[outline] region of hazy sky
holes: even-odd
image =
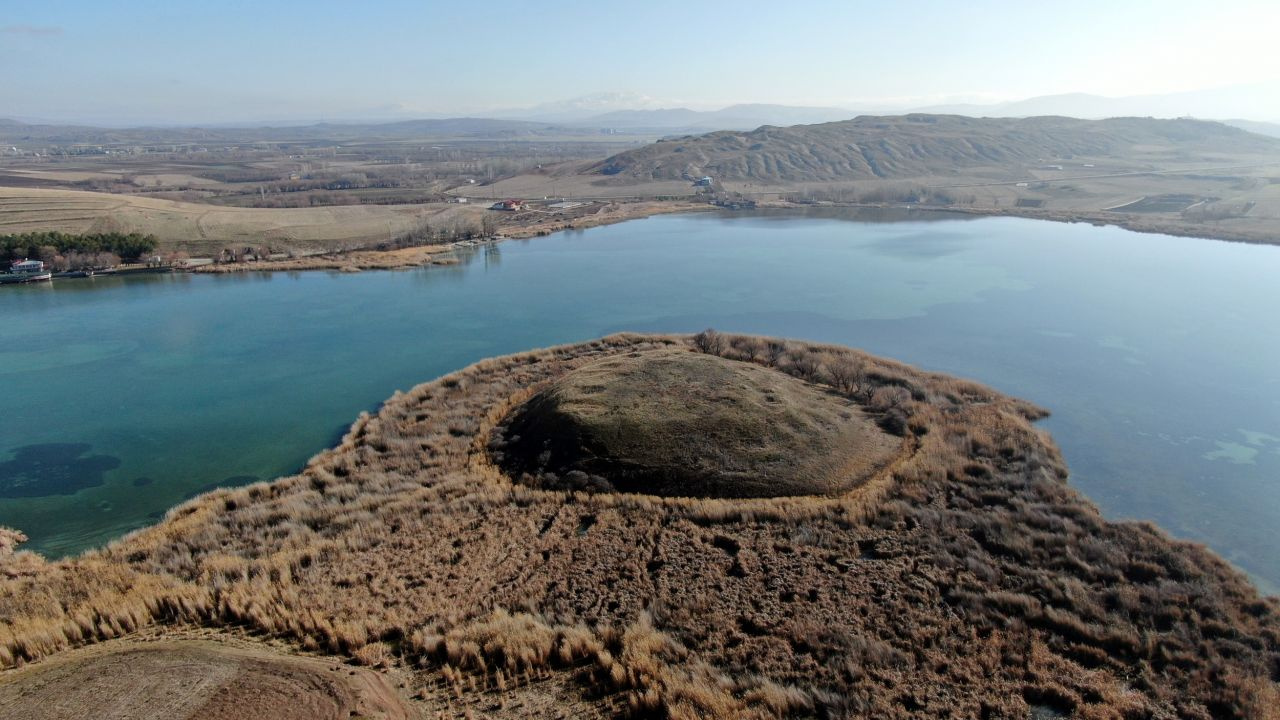
[[[1016,2],[988,0],[871,2],[796,0],[785,2],[657,0],[624,3],[555,1],[247,2],[0,0],[0,116],[106,121],[205,122],[472,113],[533,105],[609,90],[654,97],[662,106],[718,107],[743,101],[864,108],[926,105],[943,101],[989,101],[1068,92],[1120,95],[1160,93],[1280,79],[1276,32],[1280,25],[1280,0]]]

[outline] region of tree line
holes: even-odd
[[[424,220],[419,222],[407,232],[394,236],[390,240],[379,243],[374,247],[378,250],[389,250],[430,245],[439,245],[464,240],[479,240],[493,237],[497,233],[498,221],[490,214],[485,214],[479,223],[469,219],[433,224]]]
[[[83,267],[107,267],[119,264],[122,259],[136,262],[154,251],[158,244],[157,238],[153,235],[113,232],[77,235],[50,231],[18,234],[0,235],[0,256],[10,262],[27,258],[42,260],[55,269],[77,269]]]

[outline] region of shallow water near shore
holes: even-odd
[[[970,377],[1049,408],[1054,416],[1042,423],[1063,447],[1075,484],[1112,518],[1150,519],[1179,537],[1204,542],[1250,573],[1268,593],[1280,588],[1280,338],[1273,315],[1280,302],[1280,249],[1010,218],[901,216],[890,222],[833,214],[663,216],[475,250],[460,265],[398,272],[134,276],[0,288],[0,386],[7,390],[0,422],[0,522],[28,533],[31,548],[53,555],[75,553],[157,520],[170,507],[207,489],[286,475],[336,440],[361,410],[373,410],[387,395],[491,355],[586,339],[614,331],[689,332],[706,327],[847,344],[931,369]]]

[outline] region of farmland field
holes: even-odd
[[[138,232],[157,235],[163,246],[196,254],[210,253],[239,242],[302,251],[359,246],[412,230],[421,222],[444,223],[472,218],[483,210],[444,203],[397,205],[361,205],[307,208],[235,208],[144,197],[58,189],[0,188],[0,235],[50,229],[69,233]]]

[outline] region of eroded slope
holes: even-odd
[[[724,181],[750,181],[772,184],[866,180],[888,180],[971,173],[986,168],[1024,169],[1075,157],[1108,157],[1136,163],[1201,161],[1225,155],[1255,154],[1273,157],[1280,154],[1280,142],[1218,123],[1185,119],[1119,118],[1089,121],[1063,117],[989,118],[915,114],[889,117],[864,116],[841,122],[785,127],[766,126],[749,132],[725,131],[663,141],[613,156],[591,167],[592,172],[641,180],[695,178],[705,174]]]

